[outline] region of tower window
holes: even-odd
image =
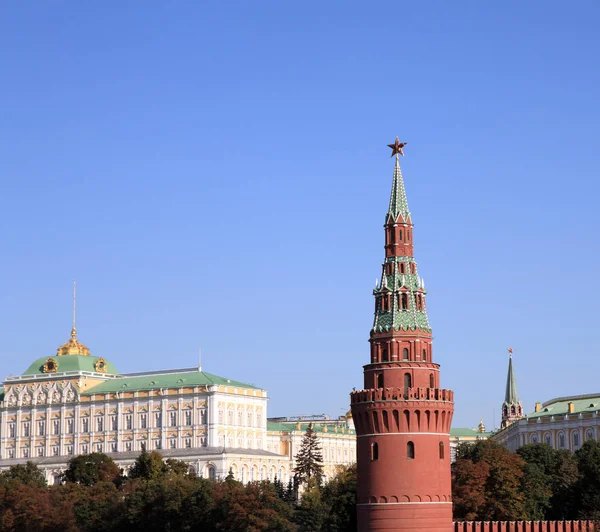
[[[435,386],[434,379],[434,375],[432,374],[430,374],[430,388],[434,388]]]
[[[425,349],[423,349],[422,354],[422,361],[426,361],[427,359],[427,350]]]
[[[378,375],[377,373],[377,388],[383,388],[384,386],[384,384],[383,373],[379,373]]]
[[[371,446],[371,460],[373,461],[378,460],[378,444],[376,443],[372,443]]]
[[[405,273],[405,265],[406,264],[402,263],[400,265],[400,273],[403,274]]]
[[[412,441],[408,441],[410,442],[407,442],[407,458],[410,459],[414,459],[415,457],[415,451],[414,444]]]
[[[403,360],[408,360],[409,356],[409,353],[408,348],[404,348],[403,351]]]
[[[408,297],[406,293],[402,293],[401,296],[401,308],[404,310],[408,308]]]
[[[408,399],[409,390],[411,387],[412,382],[411,381],[411,375],[407,372],[404,376],[404,399]]]
[[[401,242],[403,239],[403,232],[401,228],[399,232],[399,238]]]
[[[388,356],[388,352],[387,348],[384,348],[382,352],[382,359],[383,361],[387,361],[389,360]]]
[[[444,444],[445,443],[441,442],[439,444],[439,455],[440,459],[444,459]]]

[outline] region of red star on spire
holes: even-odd
[[[391,144],[387,146],[392,149],[392,153],[391,156],[398,155],[396,154],[404,155],[403,151],[403,147],[408,143],[405,142],[401,143],[398,138],[397,136],[394,144]]]

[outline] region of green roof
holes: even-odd
[[[587,412],[594,412],[600,410],[600,394],[592,394],[588,395],[583,395],[567,397],[562,397],[551,400],[543,404],[539,412],[534,412],[527,415],[527,418],[535,418],[547,416],[563,416],[570,413],[568,411],[568,406],[572,401],[574,410],[571,414],[577,414]]]
[[[398,220],[400,214],[405,222],[410,216],[406,194],[398,157],[397,156],[394,170],[392,191],[391,191],[389,208],[386,217],[386,223],[390,216],[394,221]]]
[[[194,386],[226,385],[234,387],[254,389],[260,389],[253,385],[235,381],[200,371],[186,371],[188,372],[168,373],[149,373],[145,375],[127,377],[126,376],[106,381],[86,391],[84,395],[130,391],[148,390],[164,388],[172,388]]]
[[[476,429],[462,428],[451,428],[450,433],[450,437],[483,437],[488,438],[492,433],[490,432],[480,432]]]
[[[43,369],[44,364],[51,358],[58,364],[57,373],[76,371],[85,371],[98,373],[95,367],[96,363],[101,357],[78,355],[60,355],[62,356],[43,357],[35,360],[23,374],[24,376],[33,375],[44,374]],[[106,365],[106,374],[118,375],[119,373],[113,364],[104,358]]]

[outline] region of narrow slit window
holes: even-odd
[[[414,444],[412,441],[408,441],[410,442],[407,442],[407,458],[410,459],[414,459],[415,457],[415,451]]]
[[[373,461],[378,460],[378,444],[376,443],[372,443],[371,446],[371,460]]]
[[[439,444],[439,455],[440,459],[444,459],[444,444],[445,443],[441,442]]]

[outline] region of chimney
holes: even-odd
[[[568,413],[570,414],[574,413],[574,404],[573,402],[569,402],[568,405]]]
[[[540,402],[536,402],[535,405],[535,412],[539,412],[541,409],[541,404]]]

